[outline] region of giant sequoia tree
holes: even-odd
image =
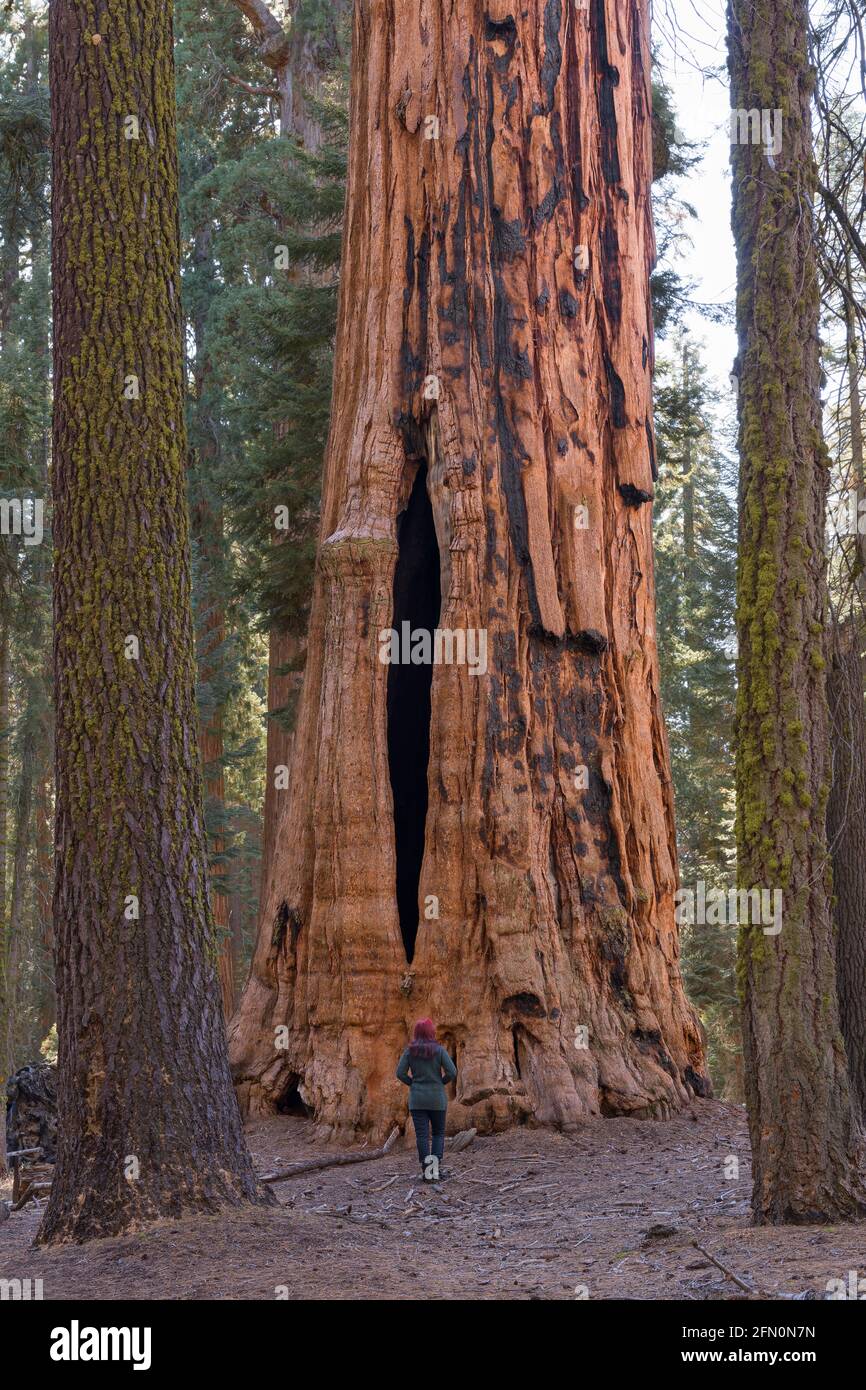
[[[307,667],[263,927],[246,992],[231,1030],[234,1070],[244,1101],[256,1108],[303,1099],[330,1133],[382,1132],[406,1105],[392,1072],[410,1018],[430,1011],[461,1070],[451,1123],[494,1127],[527,1117],[562,1126],[591,1113],[663,1114],[705,1089],[700,1031],[682,990],[673,909],[676,870],[669,761],[658,695],[650,516],[655,471],[650,391],[653,354],[648,279],[652,260],[650,63],[645,0],[528,3],[360,0],[355,4],[349,182],[332,416]],[[486,634],[488,662],[385,663],[381,633],[409,631]]]
[[[770,142],[733,144],[733,219],[738,265],[740,520],[737,620],[739,654],[736,753],[738,871],[743,888],[782,889],[782,930],[767,936],[759,923],[742,929],[740,950],[746,1082],[753,1160],[753,1206],[756,1222],[824,1222],[862,1211],[864,1195],[857,1173],[856,1140],[838,1012],[825,819],[830,773],[825,665],[826,590],[825,521],[828,466],[821,431],[817,285],[812,212],[814,181],[810,119],[811,75],[807,55],[806,0],[732,0],[729,12],[728,48],[733,108],[765,112]]]
[[[140,1220],[258,1198],[228,1069],[208,897],[195,707],[185,472],[177,186],[171,10],[160,0],[54,0],[50,23],[53,162],[55,661],[57,715],[56,942],[61,1119],[57,1171],[41,1232],[42,1240],[80,1239],[117,1232]]]

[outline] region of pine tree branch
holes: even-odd
[[[281,94],[278,88],[253,85],[246,82],[223,69],[221,75],[226,79],[253,95],[263,96],[275,99],[279,99]]]
[[[282,25],[265,3],[261,0],[232,0],[250,23],[259,42],[259,57],[269,66],[275,70],[285,67],[289,57],[289,38]]]
[[[866,245],[851,222],[841,201],[833,190],[818,181],[816,186],[818,191],[830,209],[835,215],[838,222],[865,269],[866,267]]]

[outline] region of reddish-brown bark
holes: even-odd
[[[285,669],[296,660],[300,644],[298,639],[293,633],[273,628],[269,634],[269,656],[267,698],[268,719],[266,730],[266,780],[263,810],[262,851],[260,883],[260,901],[263,906],[266,901],[272,871],[280,797],[285,794],[285,774],[280,770],[290,767],[293,739],[293,735],[282,722],[282,716],[296,687],[298,675]],[[277,777],[283,785],[283,790],[277,790]]]
[[[298,1092],[330,1134],[385,1133],[406,1108],[393,1070],[411,1018],[431,1012],[460,1069],[450,1124],[488,1129],[527,1118],[564,1127],[591,1113],[663,1114],[706,1088],[699,1026],[682,990],[673,909],[676,869],[670,774],[658,693],[650,517],[653,477],[649,271],[653,257],[648,6],[594,0],[588,11],[554,0],[523,5],[362,0],[355,6],[350,167],[332,422],[325,476],[320,550],[291,782],[278,825],[273,873],[251,977],[231,1030],[233,1067],[244,1103],[267,1108]],[[380,661],[380,632],[401,623],[487,633],[487,673],[472,675],[467,665],[389,666]]]

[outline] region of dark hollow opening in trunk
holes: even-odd
[[[520,1025],[514,1024],[512,1028],[512,1038],[515,1070],[517,1078],[521,1079],[520,1040]]]
[[[451,1034],[446,1033],[438,1037],[438,1040],[450,1057],[459,1073],[460,1066],[458,1059],[458,1051],[455,1037]],[[452,1101],[456,1096],[456,1082],[448,1082],[446,1088]]]
[[[392,660],[388,671],[387,704],[389,769],[394,805],[397,908],[407,962],[413,959],[419,919],[418,891],[424,850],[425,826],[428,802],[427,773],[429,763],[433,633],[438,624],[441,606],[439,555],[432,508],[426,488],[426,465],[421,464],[406,509],[397,520],[397,538],[399,550],[394,579],[393,628],[400,642],[399,661]],[[411,639],[419,630],[429,634],[430,660],[417,664],[411,661]]]
[[[275,1104],[278,1113],[292,1115],[307,1116],[311,1114],[310,1108],[303,1102],[298,1089],[299,1077],[292,1076]]]

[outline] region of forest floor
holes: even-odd
[[[744,1298],[744,1292],[691,1243],[695,1240],[745,1282],[770,1297],[826,1298],[828,1281],[866,1272],[866,1226],[754,1228],[749,1225],[750,1161],[744,1109],[704,1100],[670,1122],[609,1119],[591,1121],[569,1135],[525,1128],[476,1140],[446,1163],[454,1176],[437,1184],[420,1183],[416,1155],[404,1141],[381,1160],[301,1175],[276,1186],[280,1207],[161,1222],[139,1234],[48,1251],[30,1248],[43,1204],[32,1204],[0,1225],[0,1278],[42,1278],[44,1299],[435,1299],[450,1300]],[[293,1115],[253,1122],[247,1133],[257,1167],[263,1173],[328,1151],[315,1141],[313,1122]],[[730,1156],[739,1160],[738,1178],[726,1177]]]

